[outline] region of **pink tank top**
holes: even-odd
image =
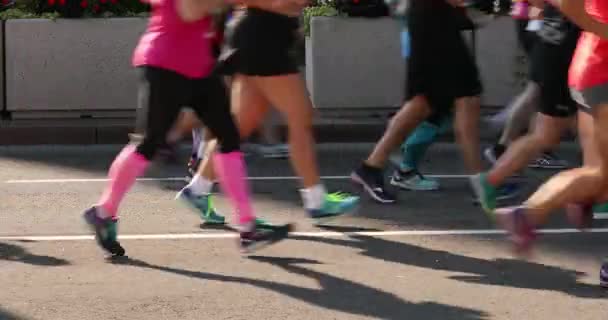
[[[569,82],[572,87],[578,90],[582,90],[599,85],[608,84],[608,40],[602,39],[594,34],[587,32],[583,32],[579,40],[576,51],[571,64],[569,74]],[[608,23],[608,0],[585,0],[586,11],[597,20],[604,23]]]
[[[211,51],[212,31],[212,22],[211,17],[206,17],[200,20],[189,23],[182,21],[176,11],[176,0],[148,0],[152,7],[152,14],[148,23],[147,29],[141,38],[134,52],[132,61],[134,66],[151,66],[170,70],[191,78],[199,78],[208,76],[212,71],[215,61]]]

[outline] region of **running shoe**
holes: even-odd
[[[578,229],[583,230],[590,228],[592,226],[594,215],[593,206],[588,204],[583,204],[578,203],[574,204],[567,204],[566,209],[567,217]]]
[[[519,195],[520,187],[517,183],[505,183],[496,189],[496,201],[497,203],[515,198]],[[480,206],[480,202],[477,196],[473,192],[472,199],[473,203]]]
[[[492,186],[487,180],[486,173],[481,173],[476,175],[470,176],[470,182],[474,193],[481,206],[486,213],[491,214],[496,207],[497,195],[498,192],[496,187]]]
[[[604,202],[604,203],[597,204],[594,206],[593,207],[593,213],[598,214],[608,214],[608,202]]]
[[[100,218],[99,216],[97,207],[92,207],[84,212],[83,217],[86,223],[95,233],[95,238],[99,246],[109,253],[114,256],[124,256],[125,252],[124,248],[120,244],[117,240],[117,227],[118,219],[108,218]]]
[[[332,218],[346,214],[355,210],[359,203],[359,197],[340,192],[326,194],[322,207],[319,209],[309,209],[308,212],[310,217],[318,223]]]
[[[601,267],[599,276],[600,280],[600,286],[604,288],[608,288],[608,259],[605,259],[603,262]]]
[[[213,204],[213,194],[196,195],[187,187],[185,187],[177,194],[176,199],[182,200],[185,203],[191,208],[197,212],[204,222],[208,225],[225,225],[225,217],[219,214],[216,210]],[[271,225],[266,221],[256,217],[256,226],[260,228],[265,228]]]
[[[563,169],[568,167],[568,161],[558,158],[554,153],[546,152],[538,158],[533,161],[527,166],[531,168],[554,169]]]
[[[394,171],[393,175],[391,177],[390,184],[394,186],[398,187],[402,189],[416,191],[433,191],[439,189],[439,180],[426,177],[416,170],[412,170],[408,172],[399,169]]]
[[[365,191],[376,201],[384,204],[388,204],[396,202],[396,197],[385,189],[384,180],[381,169],[371,168],[365,165],[362,165],[351,174],[351,180],[356,183],[362,186]]]
[[[293,227],[289,224],[276,226],[264,228],[254,227],[252,231],[240,232],[239,245],[243,253],[251,253],[264,247],[278,242],[287,238]]]
[[[496,209],[496,220],[500,226],[510,234],[510,238],[514,245],[514,251],[519,255],[525,255],[529,252],[537,236],[533,226],[529,221],[526,215],[526,208],[521,206],[516,207]]]
[[[177,194],[176,199],[182,200],[185,203],[191,208],[195,210],[206,224],[215,225],[220,225],[225,224],[225,217],[217,213],[213,205],[213,195],[209,194],[197,195],[193,193],[191,189],[186,186]]]

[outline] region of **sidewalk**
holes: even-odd
[[[59,119],[37,120],[16,120],[0,122],[0,145],[30,145],[53,144],[57,145],[72,144],[88,145],[93,144],[122,144],[128,142],[128,134],[133,131],[134,119],[124,118],[122,119]],[[331,142],[376,142],[381,136],[390,118],[390,112],[385,111],[363,117],[361,113],[353,112],[354,116],[348,118],[338,113],[320,116],[314,121],[314,128],[317,141],[322,143]],[[496,128],[492,128],[486,123],[481,121],[481,136],[483,141],[492,141],[498,133]],[[444,141],[453,141],[452,133],[440,137]],[[490,115],[496,108],[485,109],[485,116]],[[285,125],[280,125],[282,131],[286,133]]]

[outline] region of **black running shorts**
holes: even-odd
[[[232,75],[236,73],[254,76],[272,76],[297,73],[299,72],[294,50],[297,39],[297,34],[299,27],[298,19],[254,8],[248,8],[241,12],[236,12],[226,28],[226,41],[218,62],[218,71],[225,75]]]
[[[538,41],[534,44],[531,55],[530,80],[539,85],[541,92],[541,100],[539,110],[542,114],[554,117],[569,117],[575,114],[577,110],[577,103],[572,99],[568,83],[568,71],[580,34],[579,28],[569,22],[556,11],[552,16],[550,13],[557,10],[549,6],[545,11],[546,17],[541,30],[538,34]]]
[[[455,99],[463,97],[478,96],[482,93],[482,87],[477,67],[470,49],[465,42],[462,33],[462,17],[458,17],[459,12],[444,1],[428,0],[412,0],[410,6],[407,19],[410,36],[411,53],[407,63],[406,99],[409,100],[419,95],[425,96],[436,113],[444,113],[446,108],[451,108]]]

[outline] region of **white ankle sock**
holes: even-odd
[[[326,191],[325,187],[321,184],[317,184],[308,188],[302,189],[300,190],[305,209],[319,209],[322,207],[325,200]]]
[[[214,184],[213,182],[197,174],[193,178],[187,187],[196,195],[200,195],[207,194],[211,193],[212,188]]]

